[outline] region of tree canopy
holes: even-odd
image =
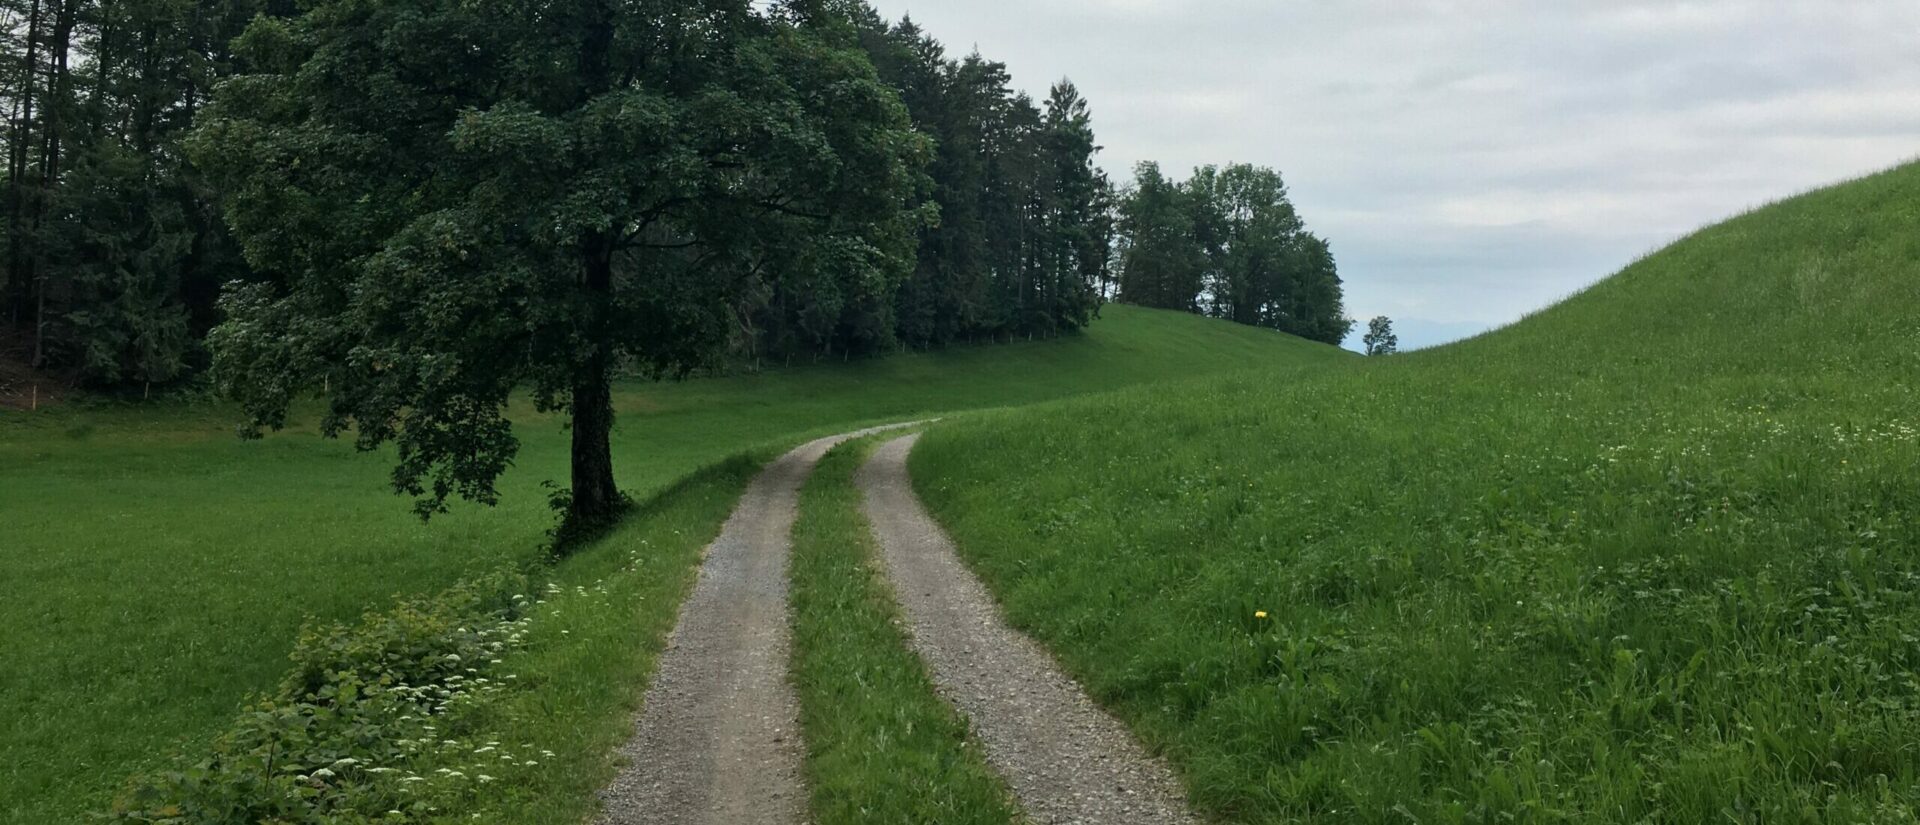
[[[1119,205],[1122,232],[1119,300],[1150,306],[1196,312],[1245,324],[1268,327],[1327,343],[1340,343],[1352,328],[1342,306],[1342,288],[1329,243],[1309,232],[1291,202],[1279,172],[1245,164],[1200,167],[1185,183],[1168,179],[1154,162],[1136,168],[1136,183]]]
[[[6,112],[5,232],[0,235],[0,320],[20,331],[28,343],[22,356],[36,366],[67,370],[94,384],[165,382],[203,362],[197,339],[215,322],[214,302],[220,282],[245,275],[245,268],[223,231],[203,180],[180,153],[180,141],[219,77],[233,67],[228,43],[249,19],[283,4],[258,0],[0,0],[0,105]]]
[[[911,267],[927,143],[831,14],[786,5],[766,12],[743,0],[525,3],[518,0],[321,0],[297,18],[257,20],[239,41],[239,51],[259,68],[225,84],[192,141],[196,156],[222,186],[228,220],[263,282],[231,290],[223,304],[229,317],[213,339],[223,386],[243,401],[256,426],[278,427],[298,392],[327,387],[326,432],[353,431],[364,448],[392,440],[401,454],[393,482],[431,514],[453,494],[488,503],[517,446],[504,411],[510,392],[531,386],[538,406],[571,413],[574,444],[570,519],[603,519],[618,507],[608,443],[612,417],[608,382],[618,367],[671,376],[711,362],[741,330],[742,309],[788,290],[815,296],[798,321],[820,327],[845,322],[849,306],[871,315],[869,335],[885,338],[885,302]]]
[[[883,77],[899,90],[918,128],[936,142],[929,173],[934,185],[925,201],[938,209],[939,222],[922,230],[915,268],[897,298],[900,338],[914,346],[939,346],[961,340],[1057,334],[1086,326],[1097,309],[1101,286],[1110,276],[1113,186],[1094,161],[1098,151],[1089,103],[1069,80],[1056,83],[1042,104],[1014,90],[1005,66],[975,54],[956,60],[908,17],[890,26],[868,7],[859,12],[862,40]]]
[[[13,356],[100,387],[172,382],[214,364],[220,385],[245,405],[250,436],[283,425],[297,398],[324,395],[324,432],[399,451],[392,482],[428,516],[458,497],[489,503],[518,446],[504,410],[510,394],[529,389],[539,408],[570,414],[575,445],[569,519],[595,521],[620,506],[609,459],[614,375],[681,376],[705,367],[1059,335],[1087,326],[1110,299],[1198,312],[1335,342],[1347,331],[1331,249],[1299,219],[1277,172],[1252,166],[1204,167],[1183,183],[1146,163],[1123,194],[1100,168],[1092,106],[1070,80],[1055,82],[1041,101],[1017,90],[1005,66],[976,53],[957,58],[908,18],[891,24],[861,0],[302,0],[0,0],[0,104],[6,109],[5,232],[0,235],[0,358]]]
[[[1377,316],[1370,320],[1367,331],[1362,338],[1364,353],[1369,356],[1391,355],[1398,352],[1398,338],[1393,329],[1391,320],[1386,316]]]

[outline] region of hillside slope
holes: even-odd
[[[216,406],[89,407],[81,403],[32,415],[0,415],[0,602],[0,823],[69,822],[103,806],[129,772],[155,765],[177,744],[194,753],[253,695],[280,679],[303,621],[347,621],[400,595],[432,592],[479,571],[534,560],[552,519],[540,481],[566,478],[567,440],[559,419],[524,410],[517,416],[523,447],[498,509],[463,507],[425,527],[409,515],[406,501],[385,492],[390,455],[358,456],[350,444],[315,438],[310,415],[296,431],[246,443],[232,437],[233,410]],[[1086,333],[1066,338],[667,384],[631,384],[617,392],[616,470],[626,492],[647,500],[727,457],[791,446],[811,435],[952,410],[1025,403],[1181,376],[1344,359],[1342,352],[1275,333],[1171,313],[1112,306]],[[667,523],[675,536],[713,533],[745,478],[724,472],[695,485],[704,524]],[[670,582],[640,610],[605,610],[607,624],[624,620],[642,628],[628,635],[650,641],[647,622],[674,615]],[[589,582],[626,558],[629,547],[587,549],[556,576]],[[592,651],[593,662],[554,666],[582,679],[631,676],[604,661],[629,652],[612,643]],[[618,698],[632,694],[630,683],[592,686]],[[708,494],[715,477],[733,485],[730,493]],[[691,570],[675,555],[671,575]]]
[[[1165,393],[1153,388],[956,420],[929,433],[915,459],[917,485],[1020,625],[1050,645],[1091,690],[1179,764],[1199,805],[1234,822],[1660,822],[1913,821],[1920,784],[1920,472],[1920,165],[1912,165],[1782,202],[1697,233],[1570,300],[1508,329],[1450,347],[1299,375],[1236,375]]]

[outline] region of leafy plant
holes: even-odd
[[[496,782],[494,775],[464,772],[448,765],[475,751],[457,738],[463,710],[500,690],[490,676],[503,655],[521,643],[533,604],[525,575],[498,573],[466,582],[432,598],[409,600],[353,625],[325,625],[304,632],[292,656],[293,669],[274,693],[250,706],[205,756],[131,782],[107,818],[113,822],[209,825],[251,825],[264,822],[322,825],[415,821],[454,807],[470,782]],[[512,764],[491,769],[510,772]]]

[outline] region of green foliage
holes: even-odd
[[[432,598],[410,600],[352,626],[336,625],[304,631],[292,654],[293,669],[276,692],[250,706],[204,757],[132,782],[116,803],[109,821],[201,825],[250,825],[261,822],[333,824],[417,821],[460,803],[467,781],[496,781],[492,774],[465,774],[448,765],[500,748],[460,741],[460,721],[469,705],[486,702],[505,688],[490,678],[504,655],[521,643],[532,607],[525,577],[505,574],[479,578]],[[517,765],[485,758],[485,769],[509,775]]]
[[[0,823],[19,825],[81,821],[84,811],[106,809],[114,789],[131,773],[160,769],[157,759],[180,750],[197,756],[249,698],[274,689],[303,620],[345,622],[402,594],[433,593],[479,570],[540,564],[551,520],[540,481],[565,474],[570,446],[563,420],[517,401],[512,414],[524,449],[502,483],[499,509],[462,508],[425,527],[379,493],[391,454],[366,456],[314,434],[319,408],[296,407],[283,437],[252,443],[231,438],[232,408],[161,401],[136,407],[87,400],[33,416],[0,416],[0,522],[6,525],[0,580],[18,584],[0,604],[0,790]],[[571,644],[530,648],[511,672],[549,687],[511,698],[495,712],[522,720],[491,723],[539,733],[485,736],[552,749],[501,823],[577,823],[606,771],[605,755],[628,731],[631,706],[701,545],[726,515],[751,470],[711,483],[698,471],[744,449],[764,456],[813,436],[978,407],[1017,404],[1286,359],[1341,359],[1335,348],[1192,316],[1113,306],[1083,336],[662,384],[620,383],[612,399],[623,420],[613,440],[622,488],[641,500],[688,501],[664,509],[641,503],[605,540],[582,547],[553,570],[569,596],[549,604],[563,614],[547,626]],[[606,578],[612,604],[573,609],[573,589]],[[635,581],[610,575],[636,551],[643,558]]]
[[[1018,625],[1048,644],[1093,693],[1175,761],[1206,811],[1234,822],[1912,822],[1920,805],[1920,652],[1919,467],[1920,237],[1912,231],[1920,164],[1773,205],[1698,233],[1564,303],[1502,332],[1436,350],[1330,366],[1227,377],[950,421],[930,431],[914,457],[919,488]]]
[[[400,4],[387,8],[308,9],[283,0],[0,0],[18,27],[0,33],[13,60],[0,62],[0,93],[28,104],[6,133],[9,162],[0,177],[9,222],[0,242],[0,315],[19,320],[41,366],[70,372],[99,387],[167,381],[207,365],[201,339],[222,316],[215,299],[228,281],[288,283],[289,271],[351,265],[411,281],[476,279],[482,260],[498,274],[584,254],[582,228],[625,221],[619,268],[645,274],[621,285],[621,314],[647,339],[632,367],[674,370],[725,354],[755,360],[880,353],[901,342],[923,347],[993,336],[1046,335],[1086,325],[1108,273],[1113,188],[1090,162],[1096,150],[1085,106],[1068,84],[1044,113],[1010,88],[1004,67],[975,58],[956,64],[907,20],[892,29],[861,2],[667,4],[543,9],[523,32],[491,32],[484,15],[520,15],[521,5]],[[810,178],[779,180],[725,160],[704,170],[710,181],[732,175],[806,197],[742,197],[765,213],[679,208],[704,187],[690,158],[731,142],[731,150],[775,170],[815,163]],[[863,47],[910,109],[916,129],[937,141],[937,153],[860,127],[886,108],[851,57]],[[664,48],[676,58],[648,63],[673,83],[636,85],[588,107],[590,72],[612,71]],[[910,198],[925,212],[868,237],[855,227],[864,196]],[[299,159],[307,165],[264,180],[296,189],[243,207],[231,202],[237,178]],[[893,179],[873,154],[932,155],[932,181]],[[223,205],[256,252],[285,253],[257,277],[220,218]],[[221,131],[212,124],[188,164],[188,128],[207,115],[275,127]],[[776,28],[788,32],[739,54],[690,45],[700,37],[755,39]],[[308,59],[334,62],[291,97],[268,79],[296,75]],[[328,51],[320,39],[392,26],[391,35]],[[702,98],[699,87],[727,87],[732,99],[676,109],[660,101]],[[802,124],[773,122],[788,102],[821,116]],[[436,167],[432,197],[408,183],[424,163]],[[807,227],[782,233],[742,232],[745,223]],[[309,96],[340,123],[306,117]],[[659,183],[658,191],[617,191],[637,178]],[[234,306],[258,312],[260,295],[234,295]],[[213,88],[228,78],[223,104],[207,109]],[[821,188],[821,173],[863,185]],[[392,58],[389,72],[353,62]],[[427,225],[402,226],[453,203]],[[521,220],[512,233],[490,231],[501,220]],[[694,233],[707,236],[700,248],[679,245]],[[394,246],[381,262],[370,249]]]
[[[1188,194],[1179,183],[1164,176],[1157,163],[1148,161],[1136,166],[1134,187],[1120,203],[1122,244],[1119,300],[1136,305],[1196,312],[1200,293],[1204,288],[1204,253],[1196,242],[1196,210],[1191,208]]]
[[[411,601],[347,627],[306,635],[278,694],[313,698],[270,702],[244,713],[206,754],[196,744],[172,766],[136,779],[122,796],[117,821],[376,823],[380,822],[511,822],[526,825],[575,825],[583,820],[612,771],[611,754],[625,736],[644,685],[696,569],[695,563],[764,455],[723,461],[691,475],[637,508],[633,517],[591,551],[541,571],[546,582],[535,598],[521,576],[482,577],[438,597]]]
[[[167,382],[204,362],[197,339],[210,324],[217,284],[246,272],[214,217],[209,195],[181,156],[179,141],[201,101],[229,64],[226,43],[263,5],[245,0],[209,4],[189,0],[0,0],[9,20],[26,22],[9,49],[0,92],[18,104],[7,133],[5,277],[0,279],[0,311],[32,339],[35,366],[67,373],[95,386]]]
[[[48,240],[48,268],[67,289],[62,317],[49,320],[51,334],[79,350],[72,356],[91,379],[104,384],[166,382],[185,372],[194,344],[190,335],[188,309],[179,302],[179,277],[194,240],[181,204],[156,187],[141,156],[107,145],[83,160],[63,185]]]
[[[1317,341],[1338,344],[1352,329],[1342,307],[1343,292],[1328,242],[1309,233],[1291,203],[1279,172],[1243,164],[1201,167],[1184,184],[1168,180],[1154,162],[1136,167],[1136,184],[1119,206],[1123,231],[1119,299],[1142,305],[1199,312],[1245,324],[1269,327]]]
[[[279,427],[298,394],[320,389],[329,397],[325,433],[353,432],[361,448],[397,444],[396,490],[416,497],[421,515],[444,511],[450,495],[493,504],[496,482],[519,448],[504,411],[510,392],[529,385],[541,410],[569,409],[576,431],[572,516],[603,519],[616,505],[607,442],[612,420],[605,387],[616,366],[676,377],[713,362],[768,290],[808,293],[802,335],[815,342],[852,322],[869,346],[889,341],[890,325],[874,313],[909,266],[918,212],[907,209],[927,147],[864,57],[798,15],[768,14],[743,1],[613,3],[581,0],[531,8],[512,0],[423,0],[378,4],[329,0],[290,20],[261,19],[240,41],[240,53],[260,68],[226,83],[195,134],[195,157],[221,181],[229,221],[264,283],[230,292],[223,305],[230,319],[212,337],[223,386],[243,403],[255,427]]]
[[[861,42],[884,78],[900,92],[918,130],[934,139],[935,149],[928,171],[933,184],[925,202],[937,208],[940,220],[920,231],[917,264],[895,298],[899,338],[913,346],[934,347],[981,338],[1051,335],[1083,328],[1092,320],[1106,279],[1112,239],[1112,185],[1093,163],[1097,151],[1088,103],[1068,80],[1055,84],[1043,108],[1013,89],[1005,66],[973,54],[959,61],[947,57],[941,44],[906,18],[891,27],[869,8],[857,11]]]
[[[1393,330],[1391,320],[1385,316],[1378,316],[1369,321],[1368,330],[1363,337],[1364,354],[1369,356],[1390,355],[1398,352],[1398,339]]]
[[[823,459],[802,494],[800,515],[793,532],[792,607],[794,628],[793,677],[801,703],[801,720],[809,752],[807,770],[814,820],[825,825],[878,822],[953,825],[1002,825],[1019,820],[1018,808],[977,747],[968,742],[966,722],[938,695],[921,661],[908,646],[897,604],[879,568],[878,550],[860,508],[860,493],[851,480],[872,441],[841,446]]]

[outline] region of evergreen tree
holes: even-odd
[[[918,130],[933,139],[936,149],[928,171],[933,184],[926,203],[938,210],[938,220],[921,230],[915,269],[895,298],[898,338],[915,346],[936,346],[971,338],[1048,335],[1085,326],[1098,306],[1102,284],[1111,281],[1114,200],[1111,184],[1092,162],[1098,148],[1091,125],[1090,107],[1069,81],[1055,86],[1043,108],[1014,90],[1005,66],[975,54],[955,61],[908,17],[889,28],[869,7],[855,13],[862,43],[883,78],[900,92]]]
[[[215,84],[239,70],[243,87],[259,75],[290,71],[286,65],[248,67],[229,45],[255,16],[283,19],[303,13],[295,0],[0,0],[0,37],[6,47],[0,73],[9,162],[0,176],[8,222],[0,244],[0,318],[27,333],[39,364],[100,384],[161,382],[204,364],[201,338],[219,319],[217,297],[227,281],[255,281],[205,171],[190,162],[181,144]],[[905,280],[860,279],[816,268],[765,269],[729,294],[724,351],[751,359],[875,353],[899,341],[923,348],[984,337],[1045,335],[1082,326],[1116,285],[1111,264],[1116,203],[1111,185],[1090,162],[1094,144],[1087,108],[1069,83],[1042,107],[1014,91],[1004,66],[976,55],[957,61],[908,18],[890,26],[860,0],[790,0],[765,14],[838,49],[861,48],[935,149],[927,170],[932,184],[914,197],[927,215]],[[432,44],[426,57],[409,55],[402,61],[414,72],[465,67]],[[660,18],[669,25],[715,25],[698,8]],[[563,10],[495,2],[495,12],[552,16]],[[281,235],[286,242],[337,230],[318,222]],[[294,28],[287,43],[299,53],[306,30]],[[251,55],[272,64],[284,57],[254,49]],[[415,116],[397,106],[388,111],[403,123]]]
[[[38,368],[48,361],[49,297],[59,289],[45,265],[47,241],[45,233],[49,212],[64,175],[69,150],[87,141],[75,139],[81,111],[73,64],[87,65],[82,14],[94,8],[84,0],[11,0],[5,12],[10,29],[17,31],[17,61],[6,92],[9,115],[7,185],[7,250],[5,295],[11,322],[28,332],[32,342],[31,363]]]
[[[1135,168],[1135,185],[1120,205],[1121,250],[1120,301],[1155,308],[1197,311],[1204,276],[1204,252],[1199,246],[1189,196],[1179,184],[1165,177],[1156,163],[1146,161]]]
[[[1052,88],[1046,108],[1043,149],[1049,162],[1045,172],[1051,185],[1044,191],[1045,225],[1041,233],[1040,309],[1031,325],[1047,331],[1084,327],[1090,320],[1097,301],[1097,286],[1106,264],[1110,242],[1101,213],[1106,200],[1107,179],[1093,161],[1099,149],[1092,129],[1089,105],[1070,81],[1063,80]]]
[[[254,14],[271,9],[246,0],[115,0],[0,0],[0,16],[22,24],[7,27],[9,55],[0,84],[8,115],[4,283],[0,283],[0,303],[9,322],[31,335],[36,366],[70,371],[95,384],[164,381],[185,372],[193,363],[199,334],[211,325],[217,284],[245,273],[216,216],[209,194],[182,156],[179,143],[211,86],[231,66],[227,43]]]
[[[181,201],[150,168],[149,157],[109,143],[82,154],[56,199],[43,241],[50,293],[61,310],[46,322],[47,336],[61,346],[73,348],[64,359],[77,364],[90,379],[102,383],[136,382],[146,384],[169,381],[185,371],[192,347],[188,311],[181,302],[179,281],[194,240]]]

